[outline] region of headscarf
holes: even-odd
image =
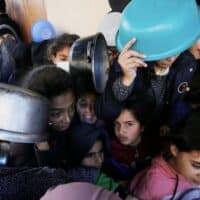
[[[107,155],[109,151],[108,143],[108,139],[106,129],[103,127],[98,127],[97,128],[95,124],[88,124],[80,122],[77,124],[75,124],[69,129],[67,139],[67,151],[70,164],[70,165],[74,166],[78,166],[84,158],[87,153],[89,152],[92,147],[99,139],[103,142],[104,150],[104,151]]]

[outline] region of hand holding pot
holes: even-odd
[[[136,39],[132,39],[127,43],[121,52],[118,59],[118,63],[119,63],[123,72],[122,83],[123,84],[127,86],[129,86],[135,79],[138,66],[139,67],[145,67],[148,65],[141,59],[145,58],[145,55],[140,53],[136,51],[130,50],[130,49],[132,46],[136,41]]]

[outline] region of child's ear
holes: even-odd
[[[174,145],[170,145],[170,150],[171,154],[175,157],[177,157],[177,156],[179,152],[178,148]]]

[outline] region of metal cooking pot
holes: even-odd
[[[29,90],[6,84],[0,84],[0,140],[11,141],[9,142],[26,143],[34,143],[44,141],[48,139],[48,134],[47,136],[46,129],[48,124],[49,108],[49,104],[48,100],[44,97],[37,94]]]
[[[92,71],[93,79],[94,84],[97,91],[97,92],[102,93],[104,90],[108,78],[109,58],[108,60],[107,45],[104,37],[101,33],[97,33],[97,34],[77,40],[74,42],[70,50],[70,71],[74,69],[88,69]]]

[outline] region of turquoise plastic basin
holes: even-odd
[[[199,14],[198,7],[195,0],[132,0],[125,8],[122,15],[118,32],[116,35],[116,45],[119,51],[121,51],[126,43],[133,38],[137,38],[137,42],[133,45],[132,49],[144,53],[147,57],[143,60],[149,61],[158,60],[173,56],[178,54],[190,47],[197,39],[200,35],[200,19]]]

